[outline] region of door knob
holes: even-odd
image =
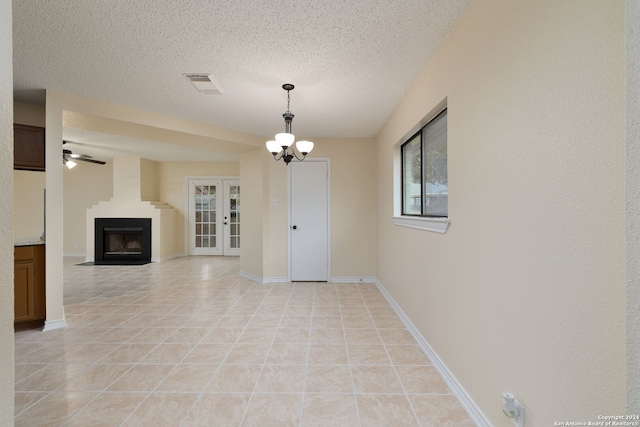
[[[293,230],[296,230],[297,228],[296,224],[295,226],[294,224],[292,227]]]

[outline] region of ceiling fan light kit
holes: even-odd
[[[313,150],[314,142],[302,140],[295,143],[295,147],[302,156],[298,156],[293,146],[296,137],[291,133],[291,126],[294,116],[290,111],[290,91],[296,87],[292,84],[283,84],[282,88],[287,91],[287,110],[283,115],[285,122],[285,132],[276,134],[275,139],[266,142],[267,149],[273,156],[276,161],[282,159],[287,166],[294,158],[299,161],[304,160],[307,154]]]

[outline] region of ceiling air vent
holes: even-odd
[[[198,73],[186,73],[182,75],[184,75],[195,87],[198,91],[204,94],[209,95],[219,95],[225,92],[224,91],[214,78],[210,74]]]

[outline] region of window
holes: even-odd
[[[430,217],[448,217],[447,155],[447,110],[445,109],[401,146],[401,177],[402,191],[401,214],[409,216]]]

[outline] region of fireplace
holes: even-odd
[[[151,263],[151,218],[95,218],[95,265],[138,265]]]

